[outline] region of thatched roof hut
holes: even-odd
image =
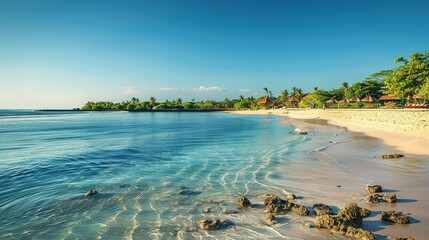
[[[272,102],[268,96],[267,96],[263,98],[256,104],[261,105],[265,108],[271,107],[274,103],[275,102]]]
[[[298,97],[293,96],[289,98],[288,101],[289,102],[293,102],[297,103],[301,101],[297,98]]]
[[[359,101],[363,102],[367,102],[370,103],[374,102],[378,102],[378,99],[374,98],[370,95],[367,96]]]
[[[400,99],[399,97],[393,96],[389,96],[385,95],[381,97],[380,97],[379,101],[399,101]]]
[[[348,98],[348,102],[360,102],[362,101],[358,98],[360,97],[355,96],[353,97],[349,99]]]
[[[333,97],[331,98],[325,102],[329,103],[337,103],[338,101],[334,98],[336,97]]]

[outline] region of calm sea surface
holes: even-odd
[[[268,190],[283,189],[274,180],[281,177],[278,169],[287,167],[302,152],[319,147],[320,143],[308,141],[307,136],[290,133],[293,127],[285,124],[277,116],[244,116],[222,113],[179,113],[75,112],[43,112],[0,110],[0,239],[182,239],[211,237],[221,239],[278,238],[277,232],[269,230],[259,219],[251,219],[253,215],[225,214],[228,210],[236,210],[235,199],[239,194],[254,196]],[[220,217],[230,219],[236,225],[220,232],[195,231],[195,221],[207,217]],[[97,189],[99,194],[89,197],[83,196],[89,189]]]

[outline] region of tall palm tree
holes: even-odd
[[[153,109],[155,107],[156,103],[156,98],[153,96],[151,96],[149,102],[151,109]]]
[[[247,102],[249,103],[250,108],[252,108],[252,109],[256,107],[256,99],[252,96],[251,96],[247,98]]]
[[[244,96],[242,95],[239,96],[239,101],[243,101],[244,100]]]
[[[269,95],[269,91],[267,87],[264,87],[263,89],[266,93],[266,97],[270,96]]]
[[[281,101],[286,102],[288,99],[288,91],[287,90],[283,90],[281,93],[281,98],[280,96]]]
[[[293,96],[299,99],[301,99],[303,94],[302,93],[302,89],[294,87],[293,86],[291,96]]]

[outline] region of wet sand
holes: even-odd
[[[314,159],[314,169],[305,165],[295,164],[292,169],[279,170],[284,173],[285,177],[277,180],[279,185],[298,187],[287,189],[302,197],[301,203],[308,207],[316,203],[324,203],[330,205],[335,211],[343,205],[349,202],[356,202],[360,206],[367,208],[372,211],[371,217],[364,219],[363,227],[373,232],[376,239],[385,239],[412,236],[417,239],[425,239],[429,231],[427,227],[429,223],[429,191],[427,187],[429,183],[429,157],[423,154],[427,148],[421,149],[425,142],[419,139],[422,145],[418,145],[417,150],[410,148],[407,152],[401,151],[394,145],[387,145],[385,139],[376,138],[361,132],[352,132],[344,127],[337,127],[327,123],[332,121],[317,118],[305,119],[293,119],[285,117],[285,122],[293,125],[303,131],[308,131],[310,139],[320,141],[321,132],[347,131],[346,139],[337,139],[341,137],[333,133],[330,138],[326,138],[326,147],[308,154],[308,159]],[[385,193],[395,193],[398,199],[398,203],[379,203],[369,204],[361,201],[367,194],[365,187],[369,184],[381,184]],[[392,210],[408,212],[411,217],[411,224],[400,225],[388,223],[381,220],[381,211]],[[322,237],[327,237],[327,231],[318,229],[308,229],[303,236],[312,237],[317,233]],[[394,159],[382,159],[380,155],[388,153],[406,153],[404,158]],[[314,214],[309,217],[301,217],[302,221],[314,221]],[[259,111],[258,114],[273,113],[268,111],[264,112]],[[407,136],[397,133],[401,138]],[[390,132],[385,131],[388,137]],[[245,112],[246,115],[252,112]],[[285,115],[277,112],[276,114]]]

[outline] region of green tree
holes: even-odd
[[[279,98],[280,101],[284,103],[288,100],[288,92],[287,90],[283,90],[281,93],[280,97]]]
[[[426,82],[427,78],[429,78],[429,50],[424,53],[414,53],[410,55],[410,59],[406,60],[404,57],[396,58],[395,63],[403,64],[397,68],[393,70],[392,75],[385,78],[385,82],[386,86],[390,93],[394,94],[402,99],[404,99],[420,91],[420,89]]]
[[[151,110],[152,108],[153,110],[156,105],[156,98],[153,96],[151,96],[149,102]]]
[[[133,111],[135,107],[134,104],[131,103],[127,105],[126,110],[131,111]]]
[[[293,96],[299,99],[301,99],[303,94],[301,89],[300,88],[292,87],[291,97]]]
[[[192,102],[185,102],[181,105],[183,105],[184,109],[193,109],[194,107],[194,103]]]
[[[427,101],[429,100],[429,78],[427,78],[425,83],[424,83],[420,89],[419,94],[422,97]]]
[[[365,80],[373,80],[379,83],[384,83],[385,79],[392,76],[393,72],[393,70],[381,70],[381,71],[374,73],[367,77]]]
[[[139,104],[139,99],[134,97],[132,97],[130,101],[130,103],[134,105]]]
[[[92,102],[89,102],[85,103],[85,105],[80,109],[83,110],[93,110],[92,104],[94,104]]]
[[[316,90],[311,93],[307,94],[298,104],[299,107],[304,108],[309,108],[307,107],[316,108],[322,108],[325,101],[325,97],[324,96],[320,94],[320,92]]]

